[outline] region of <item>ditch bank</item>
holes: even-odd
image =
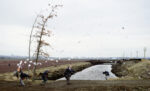
[[[65,75],[63,75],[66,68],[70,65],[71,65],[74,71],[77,72],[82,70],[88,67],[92,66],[92,64],[88,62],[75,62],[77,63],[69,64],[58,65],[47,67],[41,68],[36,70],[36,74],[37,74],[36,78],[37,80],[41,80],[41,77],[37,75],[40,73],[44,72],[45,70],[49,70],[50,72],[48,75],[48,79],[51,80],[55,80],[60,78],[64,76]],[[9,72],[7,73],[0,73],[0,80],[11,81],[17,81],[18,80],[17,77],[13,76],[13,72]],[[26,71],[23,72],[26,73],[32,76],[32,71],[31,69],[28,73],[27,69]]]
[[[47,70],[51,73],[48,74],[48,79],[51,80],[56,80],[60,78],[64,77],[64,72],[66,68],[70,65],[72,66],[72,68],[75,72],[75,73],[89,67],[93,65],[89,62],[76,62],[78,63],[68,64],[56,66],[53,66],[39,69],[36,71],[37,73],[38,74],[44,72],[46,70]],[[37,77],[36,76],[37,80],[41,80],[41,76],[40,78],[37,74]]]
[[[143,60],[134,60],[122,61],[118,61],[116,64],[112,65],[112,73],[114,73],[117,77],[121,77],[118,79],[123,80],[138,80],[142,79],[140,80],[146,79],[150,80],[150,62],[149,60],[145,60],[141,59]]]
[[[49,72],[48,79],[51,80],[56,80],[62,77],[64,77],[64,75],[65,69],[70,65],[64,65],[60,66],[52,68],[48,68],[46,69],[50,69],[50,74]],[[88,62],[78,62],[80,63],[71,64],[72,68],[75,72],[75,73],[80,71],[91,66],[92,66],[92,64]]]

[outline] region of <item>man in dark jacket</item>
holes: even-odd
[[[68,86],[70,83],[70,78],[71,76],[74,72],[71,67],[71,65],[65,70],[64,75],[65,76]]]
[[[13,75],[17,77],[18,80],[19,78],[20,85],[22,86],[26,85],[25,84],[23,80],[26,78],[27,80],[27,78],[31,78],[32,77],[27,74],[25,72],[24,74],[21,67],[19,67],[18,66],[17,71],[15,71]]]
[[[103,73],[105,76],[106,81],[108,78],[107,77],[109,76],[109,72],[108,71],[104,71]]]
[[[48,79],[48,75],[49,71],[47,70],[45,71],[44,72],[39,74],[41,77],[43,81],[43,85],[44,84],[46,83]]]
[[[25,85],[23,81],[25,78],[31,78],[31,76],[27,75],[29,74],[23,73],[21,70],[20,75],[20,83],[23,87]]]

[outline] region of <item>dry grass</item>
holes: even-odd
[[[132,76],[136,78],[140,78],[138,79],[142,78],[143,75],[147,75],[150,74],[150,61],[148,60],[144,60],[140,62],[136,64],[135,64],[132,66],[128,68],[129,76]],[[143,77],[143,79],[144,79],[144,78]]]
[[[120,78],[114,79],[112,80],[137,80],[142,79],[140,80],[145,79],[150,79],[150,61],[148,60],[144,60],[144,58],[141,62],[135,63],[129,66],[124,66],[127,70],[128,75],[127,73],[127,75]]]

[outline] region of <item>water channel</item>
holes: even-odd
[[[105,64],[101,65],[96,65],[85,69],[79,72],[78,72],[71,76],[71,80],[106,80],[106,76],[102,73],[105,71],[108,71],[109,73],[108,79],[111,78],[116,78],[116,77],[111,71],[112,68],[110,67],[113,66],[108,64]],[[61,80],[65,80],[65,78],[60,78],[62,79],[58,79]]]

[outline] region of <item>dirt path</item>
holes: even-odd
[[[150,82],[149,80],[145,80],[137,81],[136,80],[132,81],[88,81],[74,80],[76,81],[71,81],[71,83],[72,84],[68,85],[67,86],[65,81],[60,81],[50,82],[45,85],[46,86],[41,86],[40,84],[34,85],[32,85],[29,83],[24,87],[19,86],[17,82],[7,82],[1,81],[0,84],[0,91],[150,91]]]

